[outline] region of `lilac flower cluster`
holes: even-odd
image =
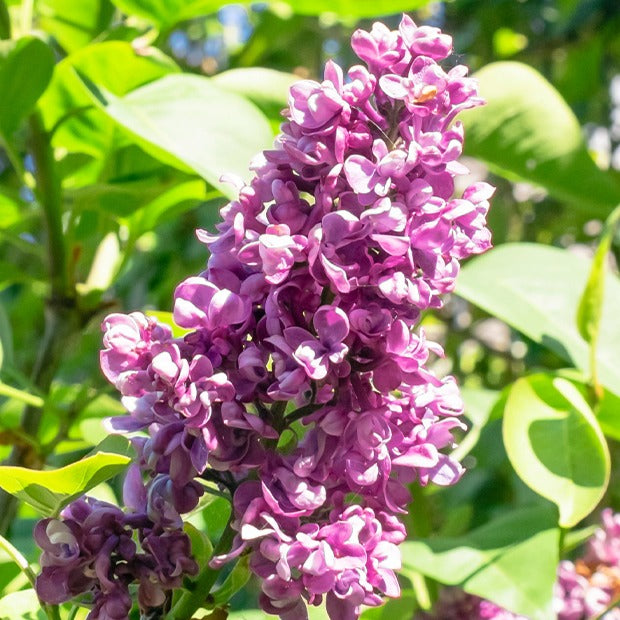
[[[609,508],[602,512],[602,525],[589,540],[585,555],[574,562],[566,560],[560,563],[555,590],[554,604],[559,620],[588,620],[594,618],[603,618],[607,620],[620,620],[620,607],[613,607],[614,603],[620,603],[620,513],[615,513]]]
[[[127,619],[133,604],[128,585],[137,582],[139,607],[144,610],[161,608],[165,603],[169,592],[181,586],[183,575],[195,575],[199,568],[191,556],[191,545],[189,539],[180,529],[180,515],[174,511],[166,484],[161,478],[151,485],[148,499],[138,467],[133,466],[126,479],[124,499],[129,510],[127,514],[115,506],[89,497],[74,502],[62,512],[62,520],[48,518],[38,522],[34,532],[34,539],[43,551],[40,560],[41,572],[36,581],[37,592],[42,601],[52,604],[58,604],[82,595],[82,602],[93,606],[88,618],[105,620],[122,620]],[[168,507],[161,511],[163,503]]]
[[[165,531],[181,536],[179,515],[193,509],[202,490],[196,478],[214,480],[233,492],[233,550],[212,560],[214,568],[248,552],[252,571],[261,578],[263,610],[289,620],[307,618],[306,604],[318,605],[325,600],[331,619],[357,619],[362,605],[380,606],[383,596],[398,597],[399,544],[406,534],[396,515],[407,511],[409,483],[450,485],[458,480],[463,470],[444,450],[453,447],[452,430],[463,429],[461,399],[453,378],[438,379],[426,366],[431,355],[443,353],[416,328],[422,310],[441,306],[441,295],[453,289],[461,259],[491,247],[485,218],[493,188],[484,182],[471,185],[460,198],[453,198],[455,176],[468,171],[457,160],[462,151],[463,127],[453,119],[459,111],[482,104],[463,65],[445,72],[438,63],[452,52],[451,38],[432,27],[418,27],[405,15],[396,32],[376,23],[370,32],[359,30],[352,37],[353,50],[365,63],[346,72],[330,61],[321,83],[305,79],[292,86],[281,135],[253,163],[254,178],[248,185],[238,184],[238,198],[223,208],[216,234],[197,232],[211,252],[206,271],[183,281],[175,290],[174,321],[190,333],[175,339],[167,327],[139,313],[109,316],[104,323],[103,372],[121,393],[130,416],[113,420],[118,432],[147,431],[133,439],[147,483],[141,492],[132,491],[131,513],[114,518],[117,526],[143,515]],[[94,559],[80,545],[88,532],[71,523],[72,507],[63,522],[49,521],[40,542],[49,556],[44,571],[64,576],[67,595],[91,589],[107,593],[111,573],[121,583],[125,573],[140,581],[141,571],[118,548],[116,568],[103,563],[86,584],[62,564],[69,556],[77,572]],[[71,545],[58,552],[51,547],[57,532],[71,531]],[[179,573],[150,575],[152,584],[168,587]],[[178,566],[178,570],[191,573],[192,565]]]

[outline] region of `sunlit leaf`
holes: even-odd
[[[147,54],[138,54],[128,42],[110,41],[90,45],[68,56],[57,65],[49,88],[41,99],[41,109],[47,130],[54,128],[53,144],[73,152],[86,153],[94,157],[103,164],[115,142],[114,124],[94,104],[76,71],[116,95],[122,95],[140,86],[178,70],[176,64],[162,53],[153,49]]]
[[[566,250],[536,244],[523,243],[502,245],[468,263],[463,269],[457,282],[457,294],[504,321],[536,342],[549,348],[589,376],[589,347],[578,332],[575,321],[579,298],[589,274],[591,261]],[[597,354],[599,381],[610,390],[620,394],[620,365],[616,362],[620,347],[620,323],[617,319],[617,309],[620,305],[620,281],[610,273],[607,278],[600,329],[604,336],[598,346]]]
[[[519,476],[529,487],[558,506],[562,527],[572,527],[593,511],[603,496],[608,485],[610,472],[610,456],[604,437],[592,411],[580,392],[566,379],[543,374],[539,374],[517,380],[511,389],[506,404],[503,420],[503,439],[510,462]]]
[[[179,22],[199,16],[209,14],[230,3],[226,0],[112,0],[116,6],[129,15],[135,15],[141,17],[162,28],[168,28]],[[288,4],[295,13],[306,15],[319,15],[325,13],[332,13],[344,17],[371,17],[394,14],[418,9],[429,4],[431,0],[384,0],[380,3],[373,0],[316,0],[285,0],[281,3]],[[249,0],[244,4],[250,4]]]
[[[250,174],[248,169],[250,160],[260,151],[272,144],[272,133],[267,119],[251,102],[235,94],[219,89],[208,78],[192,75],[170,75],[133,91],[124,97],[118,97],[87,80],[88,86],[103,110],[122,127],[126,129],[146,152],[166,163],[187,171],[194,171],[229,195],[236,196],[236,189],[219,180],[225,172],[248,178]]]
[[[41,514],[45,516],[57,515],[63,507],[92,488],[122,472],[130,461],[130,457],[112,453],[100,452],[67,466],[54,470],[38,471],[20,467],[6,466],[0,467],[0,487],[30,505]]]
[[[486,106],[464,113],[462,117],[467,133],[465,144],[466,153],[485,161],[491,169],[512,178],[524,179],[543,187],[551,194],[594,216],[606,216],[620,200],[620,184],[598,168],[587,151],[580,126],[573,112],[555,89],[533,68],[517,62],[499,62],[488,64],[474,75],[480,83],[480,92],[487,102]]]
[[[557,527],[555,510],[545,506],[518,510],[496,519],[464,536],[453,538],[433,538],[405,541],[401,546],[403,567],[417,571],[447,585],[459,585],[468,592],[481,596],[511,611],[524,615],[532,620],[550,620],[554,617],[551,606],[558,560],[559,531]]]
[[[37,595],[34,589],[29,589],[7,594],[0,599],[0,618],[4,618],[14,620],[47,620],[47,616],[41,605]]]
[[[81,0],[77,2],[73,0],[38,0],[36,5],[40,27],[52,35],[67,52],[72,52],[79,48],[84,46],[108,27],[113,16],[114,7],[109,0]]]
[[[301,79],[297,75],[260,67],[251,67],[231,69],[218,74],[212,78],[214,83],[219,87],[246,97],[256,104],[264,113],[271,117],[278,117],[281,110],[287,106],[290,86]]]

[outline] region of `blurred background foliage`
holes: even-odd
[[[496,251],[464,268],[461,287],[441,311],[424,319],[426,332],[446,348],[446,357],[435,362],[441,373],[454,373],[464,388],[472,430],[459,449],[470,471],[453,490],[417,489],[407,525],[415,538],[405,552],[404,599],[364,615],[369,618],[410,618],[416,607],[430,606],[441,583],[457,584],[534,617],[546,618],[557,556],[579,542],[579,532],[558,551],[557,513],[549,517],[546,499],[557,505],[563,531],[581,522],[600,502],[620,508],[618,460],[620,377],[616,360],[620,336],[616,302],[620,300],[613,226],[596,287],[609,267],[604,307],[596,304],[576,323],[577,307],[605,220],[620,201],[620,4],[615,0],[292,0],[229,5],[209,0],[0,0],[0,455],[6,463],[38,469],[75,462],[106,437],[100,420],[124,411],[99,372],[100,321],[111,311],[169,312],[174,287],[181,279],[204,268],[206,255],[193,230],[215,227],[219,209],[236,191],[219,177],[227,171],[247,178],[250,157],[272,143],[292,80],[319,77],[328,58],[347,66],[355,62],[348,41],[355,27],[369,28],[377,18],[394,28],[405,10],[420,24],[439,26],[454,36],[453,64],[467,64],[478,77],[489,106],[466,116],[469,181],[490,177],[498,187],[489,218]],[[554,389],[575,406],[575,388],[595,414],[591,439],[571,461],[571,467],[602,467],[591,495],[534,482],[517,440],[502,439],[502,414],[517,424],[521,410],[536,411],[537,402],[549,403]],[[0,497],[0,529],[33,564],[38,560],[30,534],[37,515],[31,506]],[[0,600],[0,617],[36,617],[26,582],[8,556],[0,555],[0,583],[16,614]],[[441,550],[457,542],[477,551],[481,567],[510,567],[515,580],[502,586],[495,575],[453,574]],[[215,541],[228,518],[225,504],[213,504],[193,521]],[[514,568],[524,557],[534,563],[531,599],[501,595],[519,582]],[[482,526],[514,534],[496,543],[493,554],[475,541],[488,537]],[[562,454],[579,431],[580,417],[559,444],[552,428],[548,440]],[[118,498],[118,485],[113,479],[94,490],[109,501]],[[252,588],[233,598],[233,609],[252,605]],[[575,493],[578,510],[563,514],[562,498]],[[530,506],[544,511],[533,521],[518,510]],[[549,545],[548,567],[531,560]]]

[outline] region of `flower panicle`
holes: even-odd
[[[106,617],[99,611],[114,592],[144,578],[158,591],[138,596],[142,610],[161,604],[182,574],[191,574],[196,567],[176,554],[186,548],[181,517],[195,507],[203,488],[196,479],[218,480],[232,496],[235,538],[231,551],[211,560],[214,567],[247,552],[252,570],[262,581],[262,609],[287,620],[306,617],[306,606],[325,602],[331,618],[355,620],[362,608],[400,594],[395,572],[400,566],[399,545],[406,533],[397,516],[407,511],[409,483],[449,485],[459,480],[464,468],[449,455],[464,407],[454,379],[434,376],[428,360],[444,352],[418,328],[421,311],[442,306],[441,296],[453,290],[461,260],[491,247],[486,215],[494,189],[486,183],[475,183],[454,199],[454,178],[468,171],[459,161],[464,135],[455,115],[482,102],[463,65],[444,72],[439,63],[452,52],[451,38],[437,29],[416,24],[405,14],[395,32],[381,24],[353,33],[352,46],[362,63],[345,71],[330,60],[322,81],[302,80],[291,87],[283,124],[273,146],[252,160],[252,182],[238,185],[238,197],[223,208],[216,233],[196,233],[211,253],[204,271],[179,283],[174,295],[174,321],[190,333],[175,339],[168,327],[139,313],[110,315],[103,323],[102,371],[119,391],[129,415],[112,420],[116,432],[142,432],[131,439],[139,457],[127,480],[127,512],[87,503],[114,531],[114,548],[105,563],[81,546],[91,532],[72,520],[72,506],[62,519],[46,522],[39,539],[47,558],[39,591],[45,601],[52,578],[63,585],[55,600],[89,592],[95,596],[90,618]],[[141,546],[126,557],[124,532],[138,529]],[[170,537],[169,546],[158,549],[150,542],[153,531]],[[52,541],[58,530],[71,542],[60,552]]]

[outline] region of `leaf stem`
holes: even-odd
[[[35,588],[36,577],[27,560],[18,549],[13,546],[7,539],[0,535],[0,547],[7,553],[28,579],[33,588]]]
[[[166,615],[163,620],[185,620],[193,617],[194,613],[203,606],[220,573],[219,570],[207,567],[193,583],[193,590],[186,590],[178,601]],[[214,557],[229,549],[232,543],[235,533],[231,526],[232,518],[230,519],[213,552]]]
[[[66,241],[64,237],[62,223],[62,192],[53,151],[39,111],[35,111],[28,120],[29,137],[28,144],[34,163],[35,193],[42,212],[47,232],[47,250],[50,290],[45,317],[45,328],[31,377],[32,384],[43,394],[47,393],[69,338],[78,328],[79,318],[74,289],[68,274]],[[14,517],[17,499],[3,492],[0,495],[0,535],[7,531]],[[29,402],[23,412],[21,427],[25,434],[35,437],[39,427],[41,416],[40,408]],[[23,465],[29,461],[30,466],[40,464],[41,458],[32,459],[32,446],[15,446],[7,461],[8,465]]]
[[[3,396],[15,399],[37,408],[42,408],[44,405],[44,400],[40,397],[8,385],[0,381],[0,396]]]

